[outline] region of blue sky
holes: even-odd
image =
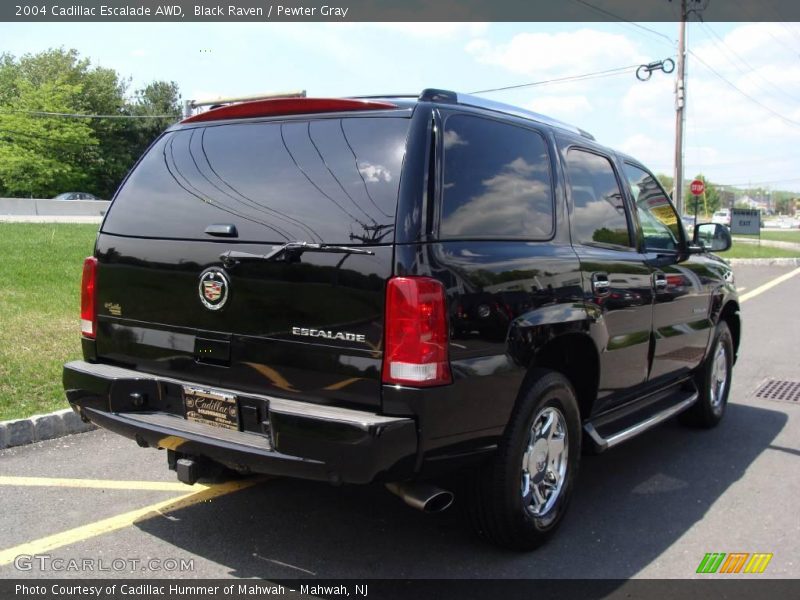
[[[18,55],[59,46],[76,49],[94,62],[133,77],[132,89],[157,79],[176,80],[185,98],[202,99],[304,88],[312,97],[388,93],[416,93],[428,86],[465,92],[607,70],[676,56],[677,23],[463,23],[284,23],[98,23],[4,23],[0,25],[1,50]],[[685,158],[687,178],[701,171],[715,182],[730,184],[764,183],[765,188],[800,190],[800,23],[690,23],[688,37],[690,48]],[[590,130],[601,142],[637,156],[656,171],[672,174],[674,127],[674,76],[656,72],[648,83],[638,82],[632,71],[606,77],[485,94],[489,98],[530,108]]]

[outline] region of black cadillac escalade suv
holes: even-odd
[[[226,105],[189,118],[166,131],[138,162],[117,193],[98,234],[94,255],[84,261],[81,325],[84,360],[65,364],[63,380],[69,402],[84,418],[147,446],[165,449],[180,479],[191,484],[210,466],[340,483],[382,482],[412,505],[429,511],[445,508],[453,498],[439,478],[457,469],[468,473],[464,502],[478,532],[498,544],[525,550],[541,543],[556,529],[567,508],[582,451],[603,451],[675,415],[694,426],[711,427],[723,417],[740,336],[739,308],[730,267],[709,252],[731,246],[725,228],[704,223],[689,241],[670,199],[652,173],[636,160],[598,145],[589,133],[540,115],[444,90],[425,90],[418,98],[280,99]]]

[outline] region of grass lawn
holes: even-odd
[[[720,256],[727,259],[736,258],[793,258],[800,257],[800,250],[792,250],[781,248],[770,247],[746,242],[738,242],[734,240],[732,248],[725,252],[716,253]]]
[[[83,259],[92,253],[97,225],[56,224],[0,223],[0,278],[3,288],[0,306],[0,420],[24,417],[68,407],[61,384],[61,367],[65,361],[81,357],[79,323],[80,283]]]
[[[775,231],[761,231],[761,239],[768,240],[778,241],[800,243],[800,229],[795,230]]]

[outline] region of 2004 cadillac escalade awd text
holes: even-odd
[[[338,483],[382,482],[411,505],[428,511],[446,508],[454,495],[440,486],[444,473],[464,470],[465,505],[477,532],[496,543],[516,549],[534,548],[553,533],[567,510],[582,451],[603,451],[674,415],[695,426],[713,427],[724,415],[740,333],[739,305],[728,264],[708,252],[731,246],[725,227],[700,224],[691,242],[659,181],[638,161],[598,145],[587,132],[533,113],[444,90],[425,90],[418,98],[278,99],[227,105],[191,117],[170,128],[146,152],[119,189],[98,234],[94,255],[84,263],[81,315],[84,360],[65,364],[63,380],[69,402],[84,418],[147,446],[167,449],[168,463],[189,484],[213,466]]]

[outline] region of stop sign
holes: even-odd
[[[698,196],[703,194],[705,190],[705,185],[703,181],[699,179],[694,179],[690,186],[690,190],[692,194]]]

